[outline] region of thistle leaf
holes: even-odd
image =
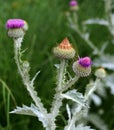
[[[32,104],[31,107],[29,107],[25,105],[21,106],[23,107],[18,107],[17,105],[16,109],[15,109],[9,113],[16,114],[20,114],[25,115],[36,116],[33,111]]]
[[[114,70],[114,56],[112,55],[107,55],[109,54],[105,55],[104,55],[99,58],[96,58],[93,62],[93,64],[97,67],[101,67],[106,68],[110,70]]]
[[[84,20],[84,24],[95,24],[107,26],[109,25],[108,21],[104,20],[105,19],[95,18],[91,18],[93,19],[89,19],[85,21]]]
[[[87,116],[87,120],[88,120],[93,124],[100,130],[108,130],[107,126],[104,122],[98,115],[94,114],[90,114]]]
[[[38,75],[39,75],[40,71],[38,71],[35,75],[31,81],[31,85],[34,85],[34,82]]]
[[[28,115],[38,117],[39,121],[41,121],[42,122],[44,127],[48,126],[47,125],[47,123],[45,115],[39,111],[37,107],[33,104],[32,103],[30,107],[29,107],[25,105],[21,106],[23,107],[18,107],[17,105],[16,109],[15,109],[9,113],[19,114],[26,115]]]
[[[114,74],[109,74],[111,75],[107,75],[105,79],[103,80],[107,87],[109,87],[111,91],[111,94],[114,95]]]
[[[78,125],[75,129],[76,130],[93,130],[95,129],[91,129],[90,126],[83,126],[83,124]]]
[[[100,106],[102,102],[101,98],[97,95],[96,94],[92,94],[91,97],[93,101],[95,104],[95,105]]]
[[[70,122],[71,118],[71,113],[69,105],[67,103],[66,108],[69,120]]]
[[[58,70],[60,68],[60,64],[54,64],[54,65]]]
[[[81,105],[82,106],[86,106],[84,96],[80,93],[75,90],[71,90],[63,94],[61,94],[63,98],[69,99]]]

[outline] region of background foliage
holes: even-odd
[[[26,20],[29,25],[29,29],[25,37],[23,44],[23,49],[27,48],[25,55],[24,53],[24,58],[30,61],[31,65],[31,75],[34,75],[36,71],[41,70],[41,72],[37,79],[36,84],[39,95],[47,108],[49,108],[53,97],[55,82],[56,82],[55,78],[55,69],[54,64],[59,62],[52,54],[52,48],[60,42],[66,37],[68,37],[73,45],[77,50],[80,56],[82,57],[87,55],[93,58],[97,58],[92,55],[92,51],[85,42],[81,39],[79,35],[69,28],[68,25],[66,15],[69,10],[69,0],[61,1],[63,0],[41,0],[43,1],[37,0],[5,0],[7,1],[1,0],[0,3],[1,7],[0,8],[0,77],[1,81],[0,88],[1,89],[0,94],[0,130],[33,130],[38,129],[43,130],[41,123],[37,121],[37,119],[33,117],[24,116],[16,115],[9,115],[9,111],[13,110],[17,103],[19,107],[23,104],[27,104],[30,105],[31,100],[22,83],[17,71],[16,65],[15,65],[13,56],[13,43],[11,39],[7,37],[7,31],[5,28],[5,24],[8,18],[21,18]],[[78,0],[79,5],[79,9],[78,13],[79,17],[79,25],[83,21],[89,18],[94,18],[98,17],[101,18],[105,18],[104,4],[104,0]],[[103,101],[102,105],[97,107],[92,103],[91,107],[91,111],[95,113],[102,113],[100,118],[103,118],[105,122],[108,126],[110,130],[114,129],[114,96],[110,93],[110,89],[107,88],[107,96]],[[109,44],[105,51],[111,55],[114,53],[114,43],[112,43],[112,37],[108,30],[105,26],[93,25],[89,25],[88,30],[91,33],[90,38],[99,49],[101,48],[105,41],[109,41]],[[85,79],[80,79],[77,86],[81,86],[78,91],[84,91],[84,84],[88,82],[89,78]],[[60,113],[60,117],[58,117],[58,122],[60,125],[57,129],[61,130],[65,122],[65,118]],[[94,64],[93,66],[93,71],[91,75],[92,76],[94,72]],[[65,112],[64,108],[61,108],[63,112]]]

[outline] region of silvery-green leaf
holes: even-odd
[[[29,115],[38,117],[39,121],[41,121],[42,122],[44,127],[48,126],[47,125],[47,123],[45,115],[39,111],[37,107],[34,105],[32,103],[30,107],[29,107],[25,105],[21,106],[23,107],[18,107],[17,105],[16,109],[15,109],[9,113],[19,114],[28,115]]]
[[[80,93],[75,90],[71,90],[63,94],[61,94],[63,98],[69,99],[81,105],[82,106],[86,106],[84,98],[84,96]]]
[[[96,94],[97,92],[100,96],[105,97],[106,95],[106,91],[104,87],[104,83],[101,81],[97,83],[97,86],[95,92],[96,90]],[[94,85],[94,81],[90,81],[88,85],[87,83],[85,94],[85,96],[87,96],[93,87]],[[91,95],[90,96],[91,98]]]
[[[100,97],[98,95],[94,94],[93,95],[92,93],[91,98],[93,101],[97,106],[101,105],[102,101]]]
[[[19,114],[26,115],[36,116],[33,111],[33,108],[31,107],[29,107],[25,105],[21,106],[23,107],[18,107],[17,105],[16,109],[15,109],[9,113]]]
[[[113,94],[114,96],[114,74],[110,74],[109,76],[108,74],[104,80],[104,82],[106,85],[107,86],[110,88],[112,96]]]
[[[112,23],[114,25],[114,13],[113,12],[111,16]],[[114,6],[114,5],[113,5]],[[113,7],[114,8],[114,7]]]
[[[58,70],[60,68],[60,64],[54,64],[54,65]]]
[[[106,68],[112,70],[114,70],[114,56],[112,55],[107,55],[109,54],[105,55],[104,55],[98,58],[97,58],[93,61],[93,65],[97,67],[101,67]]]
[[[110,42],[104,42],[100,50],[100,51],[103,55],[105,49],[106,49],[109,43]]]
[[[92,82],[91,80],[88,85],[87,83],[85,94],[85,96],[88,95],[89,91],[93,88],[94,84],[93,80]]]
[[[105,97],[107,96],[106,89],[105,88],[106,84],[102,81],[100,81],[96,90],[96,93],[99,93],[97,94],[104,98]],[[103,80],[104,80],[104,79],[103,78]]]
[[[67,103],[66,108],[69,120],[70,122],[71,118],[71,113],[69,105]]]
[[[31,84],[33,87],[34,83],[34,82],[37,76],[39,75],[40,71],[38,71],[35,75],[31,81]]]
[[[84,36],[85,39],[88,40],[90,36],[90,34],[89,33],[85,33]]]
[[[96,114],[90,114],[87,116],[87,120],[94,124],[99,130],[108,130],[107,126],[101,118]]]
[[[76,130],[96,130],[89,127],[91,126],[83,126],[83,124],[78,125],[75,129]]]
[[[89,19],[85,21],[84,20],[84,24],[96,24],[108,26],[109,24],[109,22],[103,19],[95,18],[91,18],[93,19]]]

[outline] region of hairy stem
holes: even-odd
[[[54,99],[52,105],[51,112],[52,118],[52,122],[51,127],[53,127],[49,130],[55,130],[56,126],[55,123],[55,119],[57,116],[59,112],[59,110],[62,105],[62,100],[63,100],[61,96],[61,91],[58,91],[62,89],[63,85],[63,80],[65,73],[64,73],[66,65],[65,64],[65,60],[63,59],[62,58],[58,72],[58,77],[57,78],[58,82],[57,83],[56,92],[54,96]]]
[[[86,102],[89,98],[94,92],[95,91],[100,80],[100,79],[97,78],[96,81],[95,81],[93,86],[85,96],[85,97]]]
[[[70,80],[61,90],[63,92],[67,90],[73,85],[75,84],[75,83],[79,78],[79,76],[76,76]]]
[[[35,92],[34,87],[31,83],[30,79],[29,78],[29,74],[27,73],[25,74],[24,70],[22,65],[23,61],[22,62],[20,58],[21,50],[20,52],[21,48],[21,43],[23,39],[24,38],[17,38],[19,39],[14,39],[14,50],[15,58],[14,56],[15,60],[15,61],[17,65],[18,70],[20,74],[24,84],[26,87],[26,88],[28,91],[31,97],[35,103],[36,105],[42,113],[46,115],[47,111],[43,106],[43,103],[42,105],[41,100],[37,95],[36,90]]]

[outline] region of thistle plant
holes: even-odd
[[[28,30],[28,26],[27,22],[21,19],[9,19],[6,24],[6,27],[8,31],[8,36],[12,38],[14,42],[14,56],[15,62],[17,66],[18,71],[22,79],[22,81],[26,88],[29,94],[32,99],[33,103],[29,106],[24,105],[21,107],[18,106],[12,111],[10,113],[20,114],[33,116],[37,117],[40,122],[41,120],[43,127],[47,130],[55,130],[57,127],[56,121],[57,117],[59,114],[61,106],[65,106],[66,105],[66,109],[68,116],[67,124],[64,126],[64,130],[94,130],[85,124],[87,124],[86,118],[87,120],[88,116],[90,102],[90,98],[92,94],[96,91],[97,87],[100,82],[101,79],[105,77],[105,69],[101,68],[95,71],[96,80],[90,83],[88,83],[86,90],[84,94],[81,93],[76,89],[72,87],[77,82],[79,78],[84,78],[90,75],[91,73],[92,61],[90,57],[86,56],[82,58],[81,59],[78,55],[78,58],[73,64],[71,67],[74,73],[74,76],[71,76],[70,72],[68,72],[67,67],[69,64],[69,60],[75,59],[76,53],[75,49],[73,47],[68,39],[69,38],[65,38],[60,44],[53,48],[53,54],[60,60],[60,64],[55,65],[57,70],[57,82],[55,88],[55,92],[51,107],[49,113],[47,110],[44,106],[41,100],[41,99],[35,89],[34,82],[40,72],[39,70],[31,80],[30,75],[30,65],[28,61],[24,60],[22,60],[22,54],[23,52],[21,48],[23,40],[24,37],[27,30]],[[73,105],[71,107],[67,102],[67,104],[63,104],[63,103],[64,98],[65,99],[71,100]]]

